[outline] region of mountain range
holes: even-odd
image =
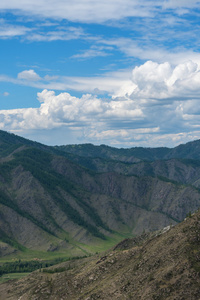
[[[4,131],[0,131],[0,257],[25,257],[64,256],[89,255],[109,248],[123,239],[147,232],[159,230],[169,225],[174,225],[182,221],[187,215],[197,210],[200,206],[200,141],[195,141],[173,148],[141,148],[119,149],[103,145],[95,146],[90,144],[57,146],[48,146],[22,138]]]

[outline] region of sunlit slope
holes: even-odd
[[[187,218],[187,219],[180,224],[173,227],[168,227],[161,231],[150,234],[144,234],[137,238],[125,240],[109,251],[102,254],[80,260],[71,261],[40,270],[34,272],[27,277],[15,282],[11,281],[0,285],[0,299],[7,299],[14,300],[20,298],[25,299],[36,299],[40,300],[47,299],[53,300],[66,299],[101,299],[105,300],[116,299],[126,299],[143,300],[164,299],[168,300],[179,299],[188,300],[186,299],[198,300],[200,292],[200,264],[199,260],[200,250],[200,212]]]

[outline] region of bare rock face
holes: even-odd
[[[200,288],[200,211],[187,219],[178,225],[168,227],[158,232],[149,234],[144,234],[140,237],[124,241],[119,244],[113,249],[101,255],[91,257],[79,260],[70,261],[44,270],[34,272],[27,277],[15,282],[8,282],[0,285],[0,300],[8,299],[12,300],[17,299],[35,299],[39,300],[48,299],[52,300],[69,299],[77,300],[102,299],[128,299],[145,300],[162,299],[173,300],[171,299],[195,300],[199,300]]]

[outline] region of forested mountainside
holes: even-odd
[[[160,177],[164,177],[172,181],[185,184],[191,184],[199,188],[200,168],[200,141],[198,140],[171,149],[167,148],[141,148],[119,149],[110,147],[103,145],[99,146],[95,146],[91,144],[76,145],[56,146],[55,149],[63,151],[63,155],[71,155],[70,160],[96,172],[116,172],[121,174],[128,175]]]
[[[200,171],[200,165],[198,159],[198,141],[179,146],[181,150],[164,148],[150,149],[141,148],[123,149],[117,149],[105,146],[80,145],[55,147],[46,146],[0,130],[0,256],[31,252],[40,256],[44,253],[59,253],[67,255],[87,255],[110,247],[124,238],[146,232],[160,229],[170,224],[174,224],[183,220],[188,213],[196,211],[200,206],[200,193],[199,189]],[[107,149],[118,154],[118,159],[110,154],[103,157],[98,151],[85,158],[85,154],[88,150],[83,153],[77,149],[88,149]],[[125,162],[125,154],[135,149],[141,153],[135,156]],[[154,154],[152,161],[148,161],[143,154],[147,151]],[[175,158],[170,153],[183,153],[183,157]],[[66,149],[73,149],[73,153],[68,153]],[[186,159],[187,153],[190,159]],[[160,160],[155,160],[157,156]],[[160,159],[165,156],[165,160]]]
[[[169,226],[160,231],[149,234],[144,234],[136,238],[124,240],[112,249],[102,254],[82,259],[65,262],[59,265],[48,268],[43,268],[32,273],[25,278],[15,281],[9,281],[0,285],[0,299],[16,300],[15,299],[31,300],[35,299],[40,300],[47,299],[52,300],[69,299],[78,300],[101,299],[105,300],[116,299],[152,300],[159,299],[172,300],[176,299],[189,300],[198,300],[200,293],[200,212],[189,217],[180,224],[173,227]]]
[[[186,144],[182,144],[174,148],[161,147],[157,148],[146,148],[142,147],[126,148],[116,148],[105,145],[96,146],[92,144],[68,145],[59,146],[55,146],[56,149],[61,150],[65,152],[70,153],[84,157],[96,158],[98,157],[100,158],[116,160],[126,162],[152,161],[157,160],[162,160],[174,158],[191,159],[200,159],[200,139],[195,141],[189,142]]]

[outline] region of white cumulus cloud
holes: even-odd
[[[39,81],[41,79],[39,75],[33,70],[32,69],[30,70],[25,70],[19,73],[18,74],[18,79],[21,79],[29,81]]]
[[[194,96],[200,98],[200,70],[198,64],[191,61],[186,62],[178,65],[174,67],[167,62],[160,64],[152,61],[148,61],[141,66],[133,68],[131,81],[129,80],[127,84],[122,86],[115,96],[121,97],[129,95],[130,98],[135,99],[153,99],[155,100],[162,99],[160,100],[169,99],[171,102],[174,98],[174,101],[188,99]]]

